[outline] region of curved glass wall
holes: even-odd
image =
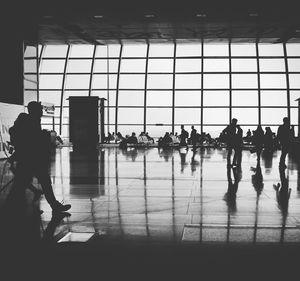
[[[160,137],[167,131],[180,132],[180,125],[184,125],[189,131],[192,124],[200,132],[210,133],[215,138],[229,122],[231,118],[237,118],[245,133],[248,129],[254,130],[257,125],[270,126],[274,132],[285,116],[290,116],[292,124],[296,125],[298,118],[296,99],[300,97],[300,44],[238,44],[230,43],[215,44],[202,42],[195,44],[162,44],[106,45],[47,45],[39,47],[39,70],[38,77],[39,101],[55,103],[55,130],[64,137],[68,138],[68,96],[97,96],[105,98],[105,132],[121,132],[124,136],[134,131],[138,134],[142,131],[147,131],[151,136]],[[43,118],[43,128],[53,129],[52,119]],[[30,94],[33,89],[25,88],[25,100]],[[25,64],[33,59],[25,56]],[[25,77],[32,73],[25,68]]]

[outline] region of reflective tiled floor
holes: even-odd
[[[300,243],[300,176],[297,162],[290,156],[288,160],[288,168],[284,171],[279,171],[278,167],[280,151],[270,155],[263,153],[259,168],[255,155],[246,150],[243,153],[241,169],[226,167],[226,149],[200,149],[195,153],[188,148],[163,150],[156,148],[144,148],[121,150],[115,147],[103,148],[93,154],[75,153],[68,146],[57,150],[52,160],[51,173],[54,190],[58,200],[72,204],[71,215],[58,222],[52,230],[53,239],[58,242],[81,241],[100,238],[120,239],[139,241],[150,241],[207,244],[262,244],[266,243],[277,244]],[[38,231],[42,238],[52,217],[51,209],[43,197],[36,204],[43,212],[36,221]],[[1,204],[3,205],[10,186],[12,175],[6,162],[1,161]],[[27,191],[28,198],[28,209],[32,208],[30,191]],[[28,210],[29,215],[34,212]],[[281,185],[286,188],[281,190]]]

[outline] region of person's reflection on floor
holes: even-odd
[[[197,151],[195,150],[193,150],[193,154],[191,158],[191,163],[190,163],[192,175],[194,175],[195,170],[196,172],[197,167],[199,167],[200,162],[196,160],[195,161],[195,156],[197,153]]]
[[[160,157],[163,157],[166,162],[168,162],[173,153],[173,149],[170,147],[158,147],[158,153]]]
[[[186,157],[188,149],[187,147],[182,147],[184,148],[179,148],[179,152],[181,161],[181,172],[182,174],[185,168],[188,164],[186,162]]]
[[[68,217],[72,215],[71,214],[67,212],[63,212],[61,213],[54,213],[53,212],[52,217],[45,230],[44,231],[43,235],[42,240],[44,243],[52,243],[56,242],[54,234],[56,229],[62,221],[63,219]]]
[[[262,191],[264,186],[262,173],[260,163],[261,162],[257,161],[257,164],[255,168],[253,167],[251,167],[251,169],[254,173],[251,177],[252,185],[256,191],[258,197],[260,195]]]
[[[283,215],[287,215],[288,210],[288,206],[291,190],[291,188],[289,188],[289,182],[288,178],[285,173],[285,168],[279,168],[279,170],[281,183],[274,184],[273,186],[276,192],[276,197],[278,205]]]
[[[223,199],[226,201],[228,208],[228,209],[230,213],[236,212],[237,208],[236,207],[236,194],[238,189],[238,185],[242,177],[242,172],[241,168],[235,167],[237,168],[228,167],[227,165],[227,172],[228,188],[226,193],[225,194]],[[232,179],[231,172],[232,170],[234,179]]]
[[[266,174],[270,174],[271,170],[272,170],[273,162],[273,151],[263,150],[262,155],[261,153],[262,158],[265,168],[265,172]]]

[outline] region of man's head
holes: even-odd
[[[237,120],[238,119],[234,118],[231,120],[231,124],[236,125],[237,124]]]
[[[29,115],[31,115],[31,116],[39,118],[42,117],[43,113],[43,108],[40,102],[32,101],[28,103],[28,107],[27,105]]]
[[[283,119],[283,123],[286,125],[289,125],[290,123],[289,118],[288,117],[284,117]]]

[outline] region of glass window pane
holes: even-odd
[[[175,94],[175,106],[200,106],[201,104],[201,92],[199,91],[176,91]]]
[[[284,55],[283,50],[283,44],[258,44],[259,52],[259,56],[282,56]]]
[[[200,123],[200,115],[201,109],[199,108],[175,108],[175,123],[178,124],[191,124]]]
[[[108,46],[108,56],[111,57],[119,57],[120,55],[120,50],[121,46],[117,44],[111,44],[109,45]]]
[[[36,73],[37,71],[37,59],[27,59],[25,60],[24,61],[24,73],[32,72]]]
[[[227,108],[204,108],[203,111],[203,124],[227,124],[229,121],[229,109]]]
[[[40,77],[39,85],[40,89],[61,89],[62,87],[62,85],[63,75],[42,75],[38,76]]]
[[[281,124],[283,119],[283,118],[287,116],[287,109],[277,108],[262,108],[261,111],[261,120],[262,124]]]
[[[66,77],[65,89],[88,89],[89,87],[90,79],[90,75],[75,75],[67,74]]]
[[[232,71],[235,72],[257,72],[257,63],[256,59],[233,59],[231,60],[232,64]]]
[[[133,45],[128,44],[123,46],[122,57],[146,57],[147,47],[147,45],[145,44],[131,44]]]
[[[52,103],[58,106],[60,105],[61,93],[61,91],[40,91],[39,94],[40,101]]]
[[[172,104],[172,92],[170,91],[149,91],[148,89],[147,94],[147,106],[171,106]]]
[[[190,43],[192,44],[177,44],[176,49],[176,56],[201,56],[201,44],[194,44]]]
[[[229,70],[229,60],[227,59],[204,59],[204,67],[203,71],[206,72],[228,72]]]
[[[227,91],[204,91],[203,104],[205,106],[229,106],[229,92]]]
[[[204,56],[227,56],[229,55],[229,51],[228,44],[214,44],[204,43]]]
[[[144,104],[144,92],[142,91],[119,91],[119,98],[118,103],[119,101],[119,106],[143,106]]]
[[[165,75],[167,74],[159,75],[153,75],[149,74],[148,77],[147,89],[172,89],[173,87],[173,75]]]
[[[178,89],[200,89],[201,87],[201,75],[199,74],[176,74],[175,77],[175,88]]]
[[[34,46],[25,45],[25,47],[24,58],[31,57],[37,57],[37,48],[38,47]]]
[[[117,73],[118,71],[119,60],[117,59],[110,59],[108,64],[108,61],[104,59],[105,60],[100,59],[102,60],[95,60],[94,64],[94,68],[93,72],[105,72],[103,73],[112,72]]]
[[[261,91],[261,105],[264,106],[287,106],[287,92],[281,91]]]
[[[171,59],[149,59],[148,64],[148,72],[173,72],[173,60]]]
[[[26,90],[25,88],[24,93],[24,105],[27,105],[30,101],[37,100],[37,90]]]
[[[234,56],[256,56],[256,48],[255,44],[248,43],[246,44],[231,44],[231,55]]]
[[[225,125],[224,123],[224,126],[203,126],[203,132],[204,132],[211,135],[212,138],[220,137],[219,136],[221,132],[225,127],[226,126],[227,126],[227,124]]]
[[[298,101],[295,100],[300,98],[300,91],[290,91],[290,105],[293,106],[298,106]]]
[[[204,83],[203,88],[206,89],[216,89],[229,88],[229,75],[227,74],[205,74],[203,79]]]
[[[28,74],[24,75],[24,89],[37,89],[37,75],[31,75]],[[41,79],[40,80],[41,82]]]
[[[257,80],[257,75],[255,74],[232,74],[232,87],[235,88],[256,88],[258,87]]]
[[[108,51],[108,47],[107,45],[105,46],[98,45],[97,47],[96,45],[96,52],[95,56],[96,58],[99,57],[107,57],[108,54],[107,49]]]
[[[113,124],[114,126],[115,122],[115,110],[116,112],[115,108],[110,108],[108,109],[109,115],[109,124]],[[114,130],[114,129],[115,128],[111,129]],[[108,119],[107,122],[108,124]]]
[[[291,89],[296,88],[298,88],[299,90],[300,86],[300,74],[289,74],[289,81],[290,87]]]
[[[265,72],[263,71],[270,72],[285,72],[285,63],[284,59],[259,59],[260,69],[260,71]]]
[[[91,58],[93,57],[94,45],[81,45],[77,44],[79,45],[71,45],[70,54],[69,58],[70,57],[87,57]]]
[[[296,133],[296,130],[298,133],[298,109],[296,108],[292,108],[290,109],[291,115],[291,124],[296,125],[294,129],[295,129],[295,133]],[[286,115],[283,117],[287,116],[287,113],[283,113],[285,112],[282,113]],[[282,118],[280,123],[284,123],[282,121]],[[297,136],[297,134],[295,134],[295,135]]]
[[[149,55],[149,57],[173,57],[174,55],[174,44],[158,44],[152,43],[154,44],[150,44]]]
[[[67,69],[67,73],[90,73],[91,71],[92,60],[69,60],[68,62]]]
[[[44,49],[43,56],[44,57],[61,57],[65,58],[67,54],[68,45],[46,45]]]
[[[176,72],[201,72],[201,59],[176,59]]]
[[[286,44],[287,51],[287,55],[290,56],[300,56],[300,44],[298,43],[295,43],[291,44]]]
[[[286,88],[286,75],[282,74],[261,74],[260,76],[261,88]]]
[[[54,73],[63,73],[64,71],[65,64],[65,60],[42,60],[41,63],[40,68],[40,72],[43,73],[47,72]]]
[[[238,124],[258,124],[258,109],[254,108],[232,108],[232,117],[238,119]]]
[[[122,89],[144,89],[145,85],[145,74],[137,75],[139,74],[134,75],[132,74],[126,75],[122,74],[120,75],[119,88]]]
[[[256,91],[232,91],[232,105],[235,106],[258,106],[258,92]]]
[[[300,72],[300,59],[288,59],[288,70],[291,72]]]
[[[145,69],[146,61],[145,59],[136,59],[132,60],[128,59],[124,59],[126,60],[122,60],[121,67],[121,73],[124,72],[138,72],[145,73]]]
[[[108,81],[107,77],[108,75],[98,75],[94,74],[92,78],[92,88],[95,89],[108,89],[108,87],[111,89],[116,89],[117,85],[116,86],[117,79],[117,75],[109,75],[109,81]],[[107,83],[109,82],[109,84]]]
[[[160,123],[165,124],[172,124],[172,109],[170,108],[147,108],[146,123],[149,124],[156,124]]]
[[[154,138],[158,138],[164,136],[165,132],[170,132],[172,131],[172,127],[170,126],[155,126],[147,125],[146,131],[148,132],[150,136]]]
[[[144,112],[145,111],[141,108],[119,108],[118,111],[118,123],[121,124],[143,124]]]

